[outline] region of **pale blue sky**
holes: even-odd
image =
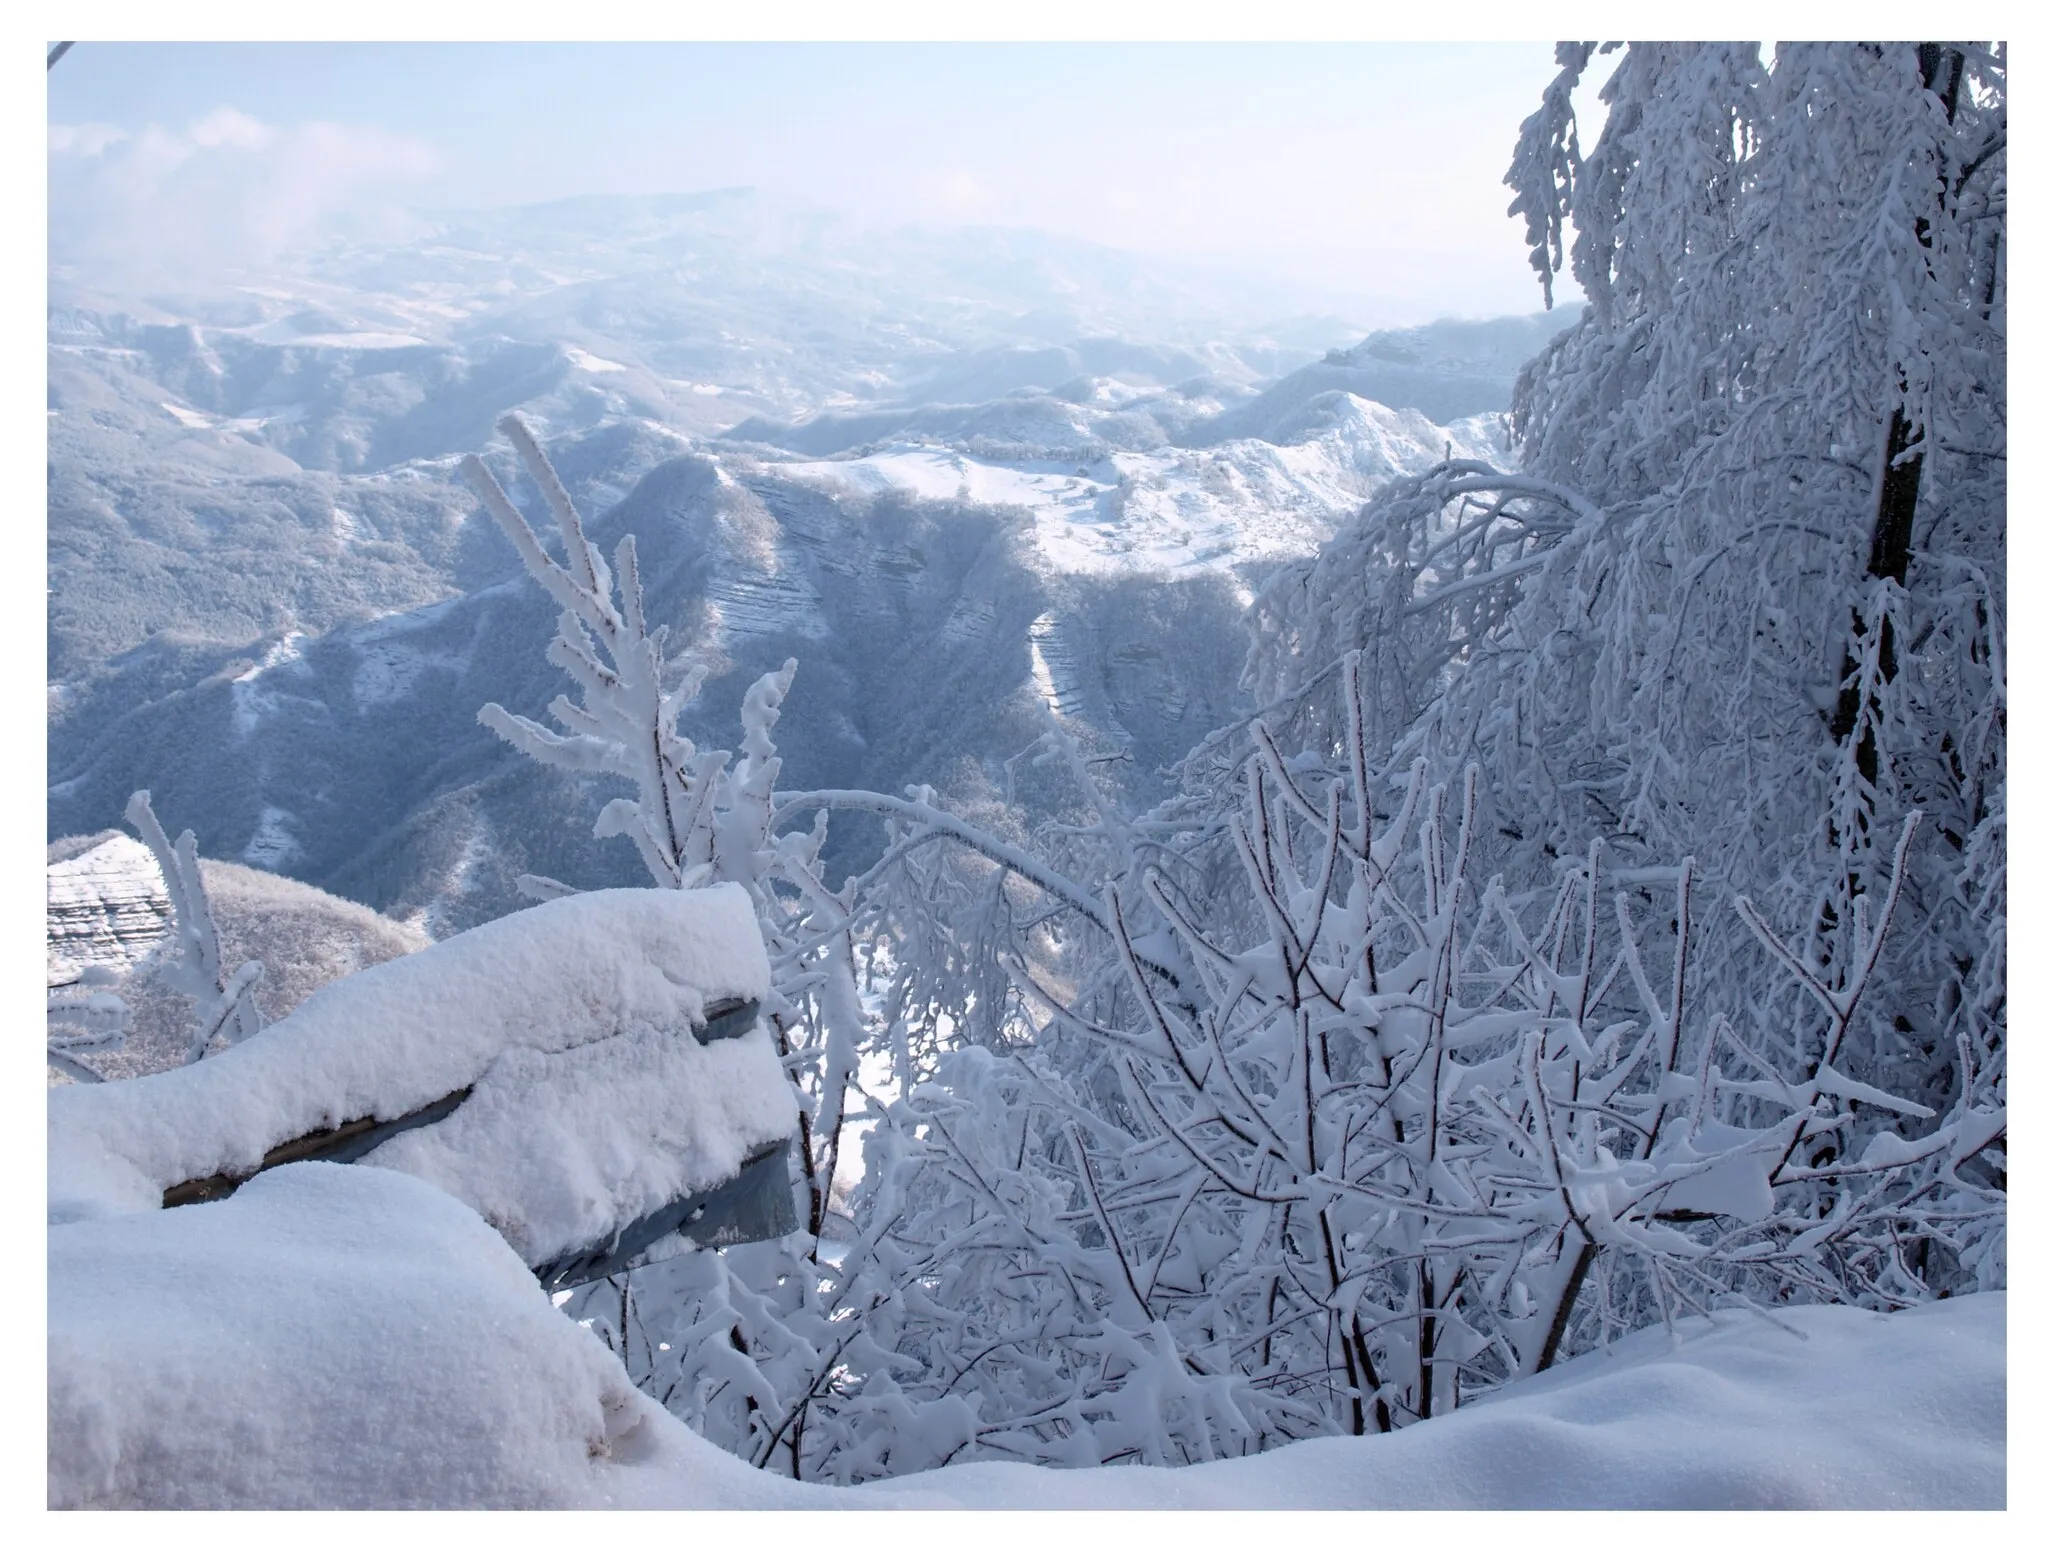
[[[53,232],[88,231],[108,249],[140,241],[254,258],[340,214],[361,219],[395,206],[494,205],[590,193],[648,193],[747,184],[796,196],[885,225],[967,223],[1032,227],[1142,251],[1246,263],[1337,293],[1401,297],[1421,316],[1527,311],[1541,305],[1500,180],[1518,127],[1554,71],[1549,45],[1281,44],[130,44],[81,44],[49,74]]]

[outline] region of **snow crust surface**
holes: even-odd
[[[201,1063],[122,1082],[49,1091],[49,1213],[52,1224],[157,1209],[167,1186],[221,1172],[245,1173],[281,1142],[366,1116],[392,1120],[470,1085],[473,1095],[447,1120],[394,1137],[361,1161],[430,1179],[484,1215],[530,1263],[587,1245],[667,1201],[731,1175],[747,1155],[795,1131],[795,1103],[765,1027],[703,1047],[687,1032],[713,1000],[763,996],[770,972],[748,899],[736,885],[696,891],[606,890],[546,902],[330,984],[260,1035]]]
[[[49,1507],[427,1507],[454,1503],[539,1508],[588,1494],[592,1460],[608,1451],[613,1433],[649,1408],[602,1345],[554,1311],[527,1268],[475,1214],[432,1186],[390,1171],[314,1163],[280,1166],[220,1203],[52,1228],[49,1240]]]
[[[758,1472],[700,1438],[638,1391],[597,1337],[561,1316],[515,1254],[466,1207],[427,1183],[394,1172],[315,1163],[267,1171],[223,1203],[55,1226],[49,1234],[49,1500],[51,1507],[1102,1508],[1998,1508],[2005,1502],[2005,1295],[1983,1293],[1888,1316],[1838,1306],[1736,1314],[1643,1332],[1447,1417],[1381,1438],[1312,1440],[1260,1456],[1171,1469],[1115,1467],[1070,1471],[982,1462],[856,1488],[817,1487]]]
[[[885,1486],[897,1493],[930,1492],[930,1507],[1020,1508],[1457,1509],[1980,1509],[2005,1507],[2005,1294],[1975,1294],[1888,1315],[1834,1305],[1680,1320],[1676,1346],[1662,1328],[1646,1330],[1443,1418],[1382,1437],[1313,1439],[1256,1457],[1172,1469],[1133,1467],[1070,1472],[995,1463],[953,1466]]]

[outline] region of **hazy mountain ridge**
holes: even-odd
[[[1239,610],[1267,565],[1310,549],[1381,480],[1457,452],[1506,457],[1498,415],[1481,412],[1449,426],[1304,375],[1366,372],[1336,358],[1392,349],[1402,371],[1506,404],[1501,341],[1541,335],[1531,320],[1395,331],[1331,352],[1328,317],[1269,327],[1148,261],[1024,233],[862,235],[736,190],[677,200],[602,200],[446,217],[425,241],[330,252],[227,296],[120,300],[52,281],[50,834],[100,828],[142,784],[206,846],[449,930],[512,907],[516,873],[537,870],[587,885],[636,881],[630,849],[589,838],[604,782],[574,785],[523,762],[474,723],[487,699],[537,717],[566,682],[542,657],[555,614],[455,474],[457,456],[475,449],[518,490],[491,424],[511,407],[530,418],[606,546],[635,531],[652,610],[717,668],[685,730],[712,746],[730,742],[744,685],[793,654],[802,664],[783,726],[786,786],[939,784],[966,802],[1004,787],[1003,764],[1038,733],[1048,703],[1079,737],[1099,743],[1135,800],[1152,795],[1161,769],[1238,707]]]

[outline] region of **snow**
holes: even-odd
[[[260,683],[266,675],[300,662],[306,633],[289,629],[271,643],[260,660],[233,678],[230,685],[237,738],[245,739],[253,734],[263,718],[276,712],[281,701],[295,698],[282,691]]]
[[[856,458],[779,461],[769,465],[776,473],[862,498],[897,491],[924,499],[1021,508],[1030,514],[1035,548],[1046,571],[1061,575],[1228,574],[1245,561],[1310,554],[1383,480],[1429,467],[1446,455],[1499,458],[1505,451],[1500,417],[1485,414],[1439,427],[1415,411],[1397,411],[1351,396],[1334,396],[1343,402],[1323,407],[1327,423],[1293,446],[1243,438],[1206,448],[1171,447],[1151,452],[1120,450],[1101,456],[993,460],[929,442],[898,441]]]
[[[591,1333],[561,1316],[518,1258],[467,1208],[425,1182],[392,1172],[318,1163],[281,1166],[221,1203],[52,1227],[49,1236],[49,1500],[51,1507],[1080,1508],[1995,1508],[2005,1504],[2005,1295],[1977,1294],[1890,1315],[1832,1306],[1733,1314],[1642,1332],[1447,1417],[1384,1437],[1314,1439],[1255,1457],[1177,1468],[1110,1467],[1075,1471],[980,1462],[851,1489],[804,1484],[758,1472],[707,1443],[630,1386],[616,1358]]]
[[[330,984],[262,1033],[207,1061],[123,1082],[53,1089],[49,1098],[49,1218],[56,1223],[150,1211],[170,1185],[223,1172],[248,1172],[276,1144],[361,1117],[397,1118],[471,1085],[471,1098],[447,1120],[391,1138],[362,1161],[430,1179],[483,1214],[530,1264],[583,1247],[669,1201],[731,1175],[747,1156],[794,1133],[795,1103],[765,1027],[704,1047],[685,1032],[716,999],[761,997],[770,985],[766,957],[746,894],[731,884],[698,891],[604,890],[543,903]]]
[[[1310,1440],[1256,1457],[1174,1469],[1135,1467],[1072,1472],[1002,1464],[960,1465],[862,1492],[930,1493],[932,1507],[1018,1508],[1469,1509],[1998,1508],[2005,1503],[2005,1295],[1977,1294],[1886,1316],[1846,1307],[1813,1307],[1682,1320],[1676,1346],[1662,1329],[1646,1330],[1445,1418],[1378,1438]]]
[[[624,364],[597,356],[573,346],[564,347],[564,353],[572,365],[588,373],[604,373],[630,370]]]
[[[300,1163],[263,1175],[224,1202],[52,1229],[49,1238],[48,1438],[50,1507],[421,1507],[453,1503],[532,1507],[569,1503],[590,1492],[591,1459],[611,1447],[614,1430],[651,1410],[599,1343],[555,1312],[519,1258],[473,1213],[432,1186],[389,1171]]]
[[[145,844],[119,833],[75,857],[46,866],[47,984],[52,987],[76,982],[87,967],[102,966],[126,972],[162,940],[171,908],[160,870]]]
[[[266,805],[262,808],[258,823],[243,851],[243,860],[251,866],[274,871],[296,856],[301,849],[290,828],[297,817],[290,812],[272,805]]]
[[[265,344],[292,347],[361,350],[392,350],[426,345],[428,341],[417,334],[370,330],[349,330],[314,332],[301,332],[286,322],[281,321],[246,330],[221,330],[222,333],[238,333]]]

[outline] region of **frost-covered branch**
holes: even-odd
[[[253,994],[264,973],[260,961],[249,960],[230,972],[222,963],[218,933],[201,874],[194,833],[187,829],[173,846],[154,813],[147,790],[132,794],[124,815],[154,856],[165,882],[173,913],[165,943],[155,952],[155,973],[167,985],[195,1000],[195,1018],[184,1061],[199,1061],[217,1036],[236,1044],[261,1030],[264,1021]]]

